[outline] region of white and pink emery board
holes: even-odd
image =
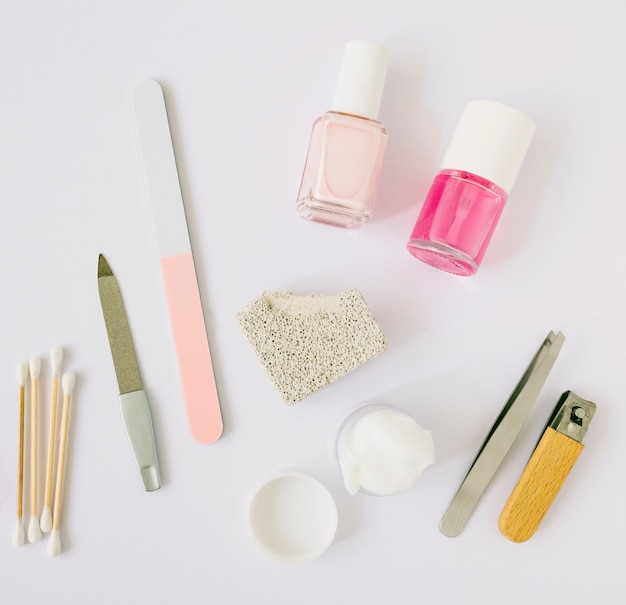
[[[223,424],[193,257],[163,92],[159,84],[153,80],[143,80],[131,89],[131,102],[148,197],[153,219],[165,291],[191,435],[200,443],[211,443],[219,439],[223,429]]]

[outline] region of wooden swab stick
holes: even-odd
[[[28,528],[28,538],[29,542],[34,543],[40,541],[41,537],[41,532],[38,517],[38,430],[39,396],[39,378],[41,363],[40,358],[33,358],[29,361],[29,365],[31,384],[31,416],[30,420],[31,432],[30,438],[31,440],[31,490],[30,498],[31,506],[31,515]]]
[[[23,513],[23,495],[24,473],[24,432],[25,402],[25,389],[29,371],[28,363],[23,362],[17,365],[17,376],[19,387],[19,421],[18,444],[18,469],[17,492],[17,504],[16,508],[17,516],[17,520],[12,539],[14,546],[19,547],[24,544],[24,530],[22,521]]]
[[[63,352],[61,348],[56,348],[51,351],[50,355],[52,375],[51,401],[48,444],[46,478],[44,504],[40,522],[40,527],[43,532],[49,532],[52,527],[52,513],[51,508],[52,498],[52,494],[54,450],[56,435],[57,400],[59,377],[59,373],[62,360]]]
[[[60,431],[59,446],[55,492],[53,522],[52,529],[48,546],[48,554],[52,557],[59,555],[61,551],[60,535],[59,533],[61,514],[62,494],[64,479],[69,419],[70,403],[71,395],[75,382],[75,375],[71,372],[66,372],[62,378],[62,385],[64,398],[63,405]]]

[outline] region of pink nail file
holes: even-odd
[[[131,102],[148,197],[155,230],[163,280],[191,435],[200,443],[211,443],[220,438],[223,426],[215,380],[190,241],[163,93],[159,84],[153,80],[143,80],[131,89]]]

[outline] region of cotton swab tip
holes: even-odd
[[[17,364],[16,373],[18,382],[20,386],[25,386],[28,378],[29,370],[29,364],[26,362],[21,362]]]
[[[54,557],[58,556],[61,552],[61,547],[59,531],[58,529],[54,529],[51,533],[47,549],[48,554],[50,557]]]
[[[58,374],[62,362],[63,356],[63,352],[62,348],[58,347],[53,349],[50,354],[51,367],[53,374]]]
[[[18,518],[16,522],[12,536],[12,542],[15,547],[20,547],[24,544],[25,538],[24,530],[21,518]]]
[[[38,379],[40,373],[41,367],[41,360],[36,357],[30,359],[29,364],[30,373],[31,379]]]
[[[70,395],[74,387],[75,383],[75,374],[72,372],[67,372],[63,374],[62,381],[62,386],[64,395],[66,396]]]
[[[42,532],[49,532],[52,528],[52,516],[50,506],[46,504],[44,507],[40,520],[40,528]]]
[[[31,543],[38,543],[41,539],[41,531],[39,523],[37,516],[31,516],[29,523],[28,530],[28,541]]]

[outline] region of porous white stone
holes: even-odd
[[[274,386],[286,404],[293,405],[380,354],[386,347],[386,340],[371,311],[358,290],[354,289],[335,295],[313,295],[297,296],[289,292],[265,292],[246,306],[236,317],[239,324]]]

